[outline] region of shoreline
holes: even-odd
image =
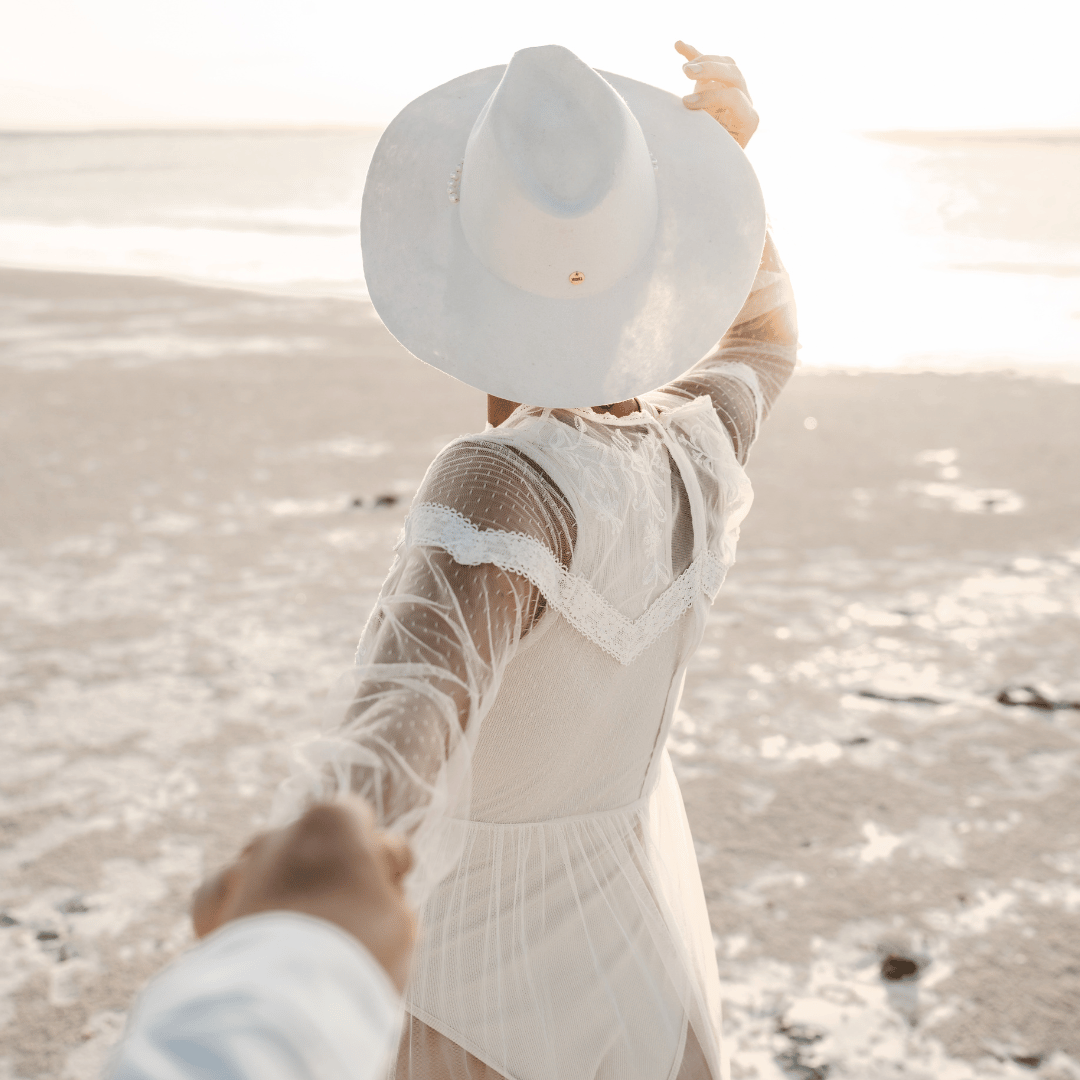
[[[155,282],[164,287],[173,286],[184,288],[279,297],[283,299],[352,301],[370,304],[366,288],[359,284],[352,293],[345,284],[338,290],[315,284],[307,286],[297,283],[289,285],[270,285],[171,275],[149,272],[58,268],[0,263],[0,275],[37,275],[43,277],[71,277],[75,279],[104,279],[118,282],[135,281]]]
[[[359,305],[365,308],[373,319],[378,319],[365,288],[359,284],[353,292],[346,286],[336,289],[318,285],[265,285],[202,279],[152,273],[60,269],[0,264],[0,285],[6,280],[18,290],[19,277],[27,284],[37,281],[42,287],[29,290],[38,295],[49,292],[48,285],[77,288],[78,284],[96,282],[107,289],[111,285],[120,288],[131,282],[135,288],[166,291],[171,288],[245,297],[275,298],[287,301],[327,302]],[[1006,358],[989,360],[980,364],[935,364],[915,357],[897,366],[850,366],[800,363],[795,375],[859,375],[870,374],[893,375],[996,375],[1061,381],[1071,383],[1080,382],[1080,355],[1072,363],[1020,362]],[[4,311],[0,305],[0,319]]]

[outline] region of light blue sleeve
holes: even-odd
[[[106,1075],[112,1080],[378,1080],[384,1073],[401,1028],[401,1001],[383,969],[359,942],[329,922],[290,912],[270,912],[230,922],[161,973],[138,999]]]

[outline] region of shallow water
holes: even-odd
[[[766,126],[750,146],[784,258],[792,272],[800,309],[804,363],[817,366],[1059,369],[1080,370],[1080,133],[915,134],[888,139],[836,133],[824,141],[799,132],[775,133]],[[325,296],[365,296],[358,229],[363,180],[379,131],[364,129],[243,132],[133,132],[70,134],[0,134],[0,266],[160,275],[185,280]]]
[[[150,274],[199,282],[278,289],[309,294],[364,296],[358,225],[364,176],[379,133],[374,129],[277,132],[138,132],[0,135],[0,265],[41,269]]]
[[[1077,370],[1080,359],[1080,134],[914,133],[889,137],[841,136],[825,141],[767,133],[750,152],[761,176],[783,256],[792,274],[799,308],[803,363],[857,368],[908,367],[951,370],[997,368]]]

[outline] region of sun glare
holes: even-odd
[[[8,15],[0,45],[0,127],[272,123],[384,123],[417,92],[471,69],[504,62],[519,47],[554,42],[567,45],[590,63],[679,91],[683,85],[671,43],[680,36],[707,50],[730,54],[744,67],[761,113],[775,126],[813,126],[824,134],[834,129],[1080,127],[1080,103],[1071,48],[1080,27],[1080,9],[1056,0],[1033,0],[1018,23],[1001,0],[976,6],[956,0],[877,4],[846,0],[728,6],[697,0],[678,5],[550,2],[540,7],[495,2],[346,4],[338,0],[280,0],[273,4],[241,0],[141,3],[136,0],[40,0]]]

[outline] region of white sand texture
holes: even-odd
[[[784,395],[750,460],[757,500],[688,682],[672,745],[695,833],[720,956],[733,1077],[763,1080],[1080,1078],[1080,709],[1080,506],[1080,384],[996,375],[800,374]],[[0,913],[0,1080],[87,1080],[98,1075],[138,987],[192,941],[185,908],[193,885],[261,824],[293,741],[318,724],[323,693],[347,666],[409,501],[430,458],[452,436],[482,426],[482,397],[405,357],[365,305],[199,289],[147,280],[5,271],[0,277]]]

